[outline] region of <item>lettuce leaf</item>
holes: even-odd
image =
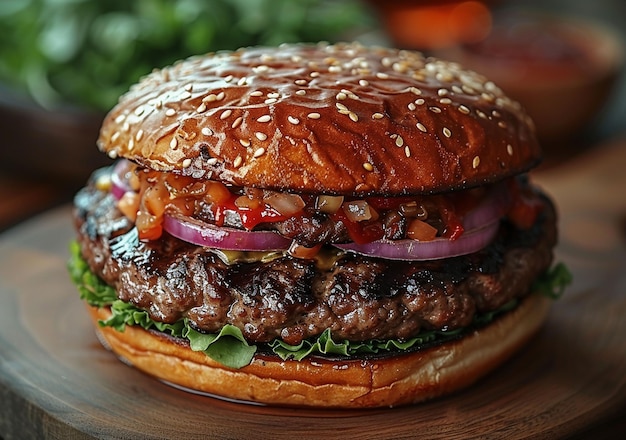
[[[236,370],[250,364],[259,347],[247,343],[239,327],[227,324],[216,334],[203,333],[194,329],[186,318],[172,324],[153,321],[147,312],[133,305],[117,299],[115,290],[93,273],[82,257],[78,243],[72,242],[70,246],[71,256],[68,267],[72,281],[77,285],[80,297],[93,307],[111,307],[112,317],[100,322],[100,326],[109,326],[119,331],[123,331],[127,325],[137,325],[147,330],[154,329],[188,341],[192,350],[203,352],[212,359]],[[475,329],[486,325],[499,315],[515,308],[518,300],[513,300],[497,310],[476,316],[473,323],[469,327],[446,331],[423,331],[416,337],[406,340],[372,340],[360,342],[340,341],[333,339],[331,330],[327,329],[318,336],[303,341],[295,346],[278,339],[274,340],[266,345],[269,350],[284,360],[292,359],[300,360],[313,355],[334,356],[338,357],[415,350],[459,338]],[[571,283],[572,277],[565,265],[559,263],[543,275],[533,286],[535,291],[554,299],[559,298],[567,285]]]
[[[537,279],[533,284],[532,291],[538,293],[555,300],[560,298],[563,294],[567,286],[571,284],[573,280],[573,276],[565,264],[561,262],[559,262]]]

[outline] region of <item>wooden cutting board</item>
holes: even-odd
[[[66,274],[67,244],[73,235],[69,207],[51,211],[4,233],[0,238],[0,437],[13,438],[233,438],[304,439],[308,438],[393,439],[423,437],[428,439],[562,437],[624,434],[626,427],[621,421],[626,411],[626,142],[619,142],[590,152],[561,166],[536,172],[535,180],[557,199],[560,207],[561,242],[557,250],[558,258],[568,263],[576,280],[563,298],[554,304],[548,321],[536,339],[500,369],[472,387],[454,395],[423,404],[403,408],[355,411],[323,411],[256,406],[225,402],[171,388],[121,363],[97,342],[82,304]]]

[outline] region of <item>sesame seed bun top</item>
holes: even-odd
[[[523,172],[537,164],[541,155],[532,123],[519,104],[506,97],[498,87],[479,74],[465,70],[457,64],[424,57],[421,53],[383,48],[370,48],[351,44],[285,45],[275,48],[249,48],[190,58],[147,75],[126,94],[106,117],[98,141],[98,147],[112,157],[125,157],[150,168],[221,181],[228,184],[272,189],[335,194],[400,194],[437,192],[479,185]]]

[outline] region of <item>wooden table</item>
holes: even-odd
[[[68,242],[72,236],[68,206],[54,209],[4,232],[0,237],[0,434],[10,438],[98,438],[357,438],[465,438],[469,436],[485,438],[621,438],[626,429],[626,251],[626,138],[589,151],[561,165],[535,171],[534,179],[559,201],[561,240],[556,254],[574,271],[575,281],[564,297],[556,303],[538,338],[499,370],[467,390],[445,398],[410,407],[369,411],[321,411],[269,408],[220,401],[174,389],[122,364],[101,346],[94,335],[85,312],[64,270]],[[34,198],[43,193],[33,190]]]

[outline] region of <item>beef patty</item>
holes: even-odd
[[[427,262],[393,261],[357,255],[324,248],[317,260],[304,260],[282,255],[263,261],[226,263],[217,252],[179,240],[165,233],[158,241],[138,241],[136,229],[117,209],[115,198],[90,184],[76,195],[74,219],[78,228],[82,255],[94,272],[117,291],[119,298],[147,311],[153,320],[171,323],[185,317],[200,332],[216,332],[227,323],[239,327],[248,341],[257,343],[279,338],[292,345],[330,328],[336,340],[403,339],[413,337],[422,330],[450,330],[469,325],[476,314],[498,309],[513,299],[528,295],[533,280],[550,266],[556,238],[554,207],[548,199],[537,193],[546,207],[531,229],[520,230],[503,220],[498,236],[490,246],[475,254]]]

